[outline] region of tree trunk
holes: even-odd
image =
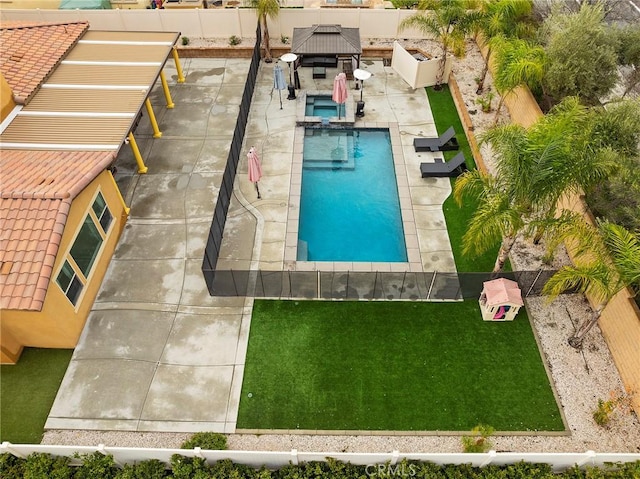
[[[636,86],[640,81],[640,74],[636,73],[636,74],[638,78],[633,78],[628,81],[627,86],[621,98],[625,98]]]
[[[496,278],[500,272],[502,272],[504,265],[513,246],[515,242],[515,236],[505,236],[503,239],[491,276],[491,280],[492,279]]]
[[[582,323],[582,324],[578,329],[575,335],[569,338],[568,342],[571,347],[578,349],[582,347],[583,342],[586,335],[593,327],[598,321],[600,317],[605,305],[602,305],[595,310],[590,318]]]
[[[546,231],[546,228],[542,226],[538,226],[536,229],[534,236],[532,241],[534,245],[538,245],[541,241]]]
[[[263,27],[264,27],[263,42],[265,53],[264,61],[267,63],[272,63],[272,56],[270,50],[270,40],[268,28],[267,23],[267,17],[265,13],[262,17]]]
[[[443,45],[442,49],[443,51],[442,57],[439,63],[436,78],[436,84],[434,87],[435,90],[439,90],[443,88],[442,87],[443,79],[446,67],[447,52],[447,48]]]
[[[478,87],[475,94],[479,95],[482,93],[486,76],[488,72],[491,50],[489,47],[487,50],[487,56],[485,60],[484,66],[479,80],[478,83]]]
[[[495,126],[498,124],[500,111],[501,111],[504,101],[504,96],[500,94],[500,98],[499,103],[497,107],[496,112],[494,119],[493,126]]]

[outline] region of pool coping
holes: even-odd
[[[326,124],[323,124],[322,117],[316,116],[306,116],[306,104],[307,96],[317,96],[332,97],[332,91],[328,90],[309,90],[298,93],[300,98],[297,104],[296,115],[296,126],[317,126],[321,125],[329,128],[333,126],[344,127],[346,126],[353,127],[355,123],[354,101],[352,97],[347,98],[344,105],[345,113],[344,117],[340,118],[334,116],[328,119]]]
[[[370,272],[423,272],[423,268],[407,173],[401,140],[398,122],[378,123],[365,123],[352,127],[356,130],[389,129],[393,159],[407,256],[407,262],[356,262],[306,261],[298,261],[297,256],[303,161],[304,135],[305,126],[296,126],[294,134],[294,140],[289,199],[289,207],[286,228],[284,259],[285,269],[295,271],[347,271]]]

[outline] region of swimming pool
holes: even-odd
[[[315,117],[328,118],[337,117],[339,113],[338,109],[340,106],[340,114],[344,117],[344,105],[339,105],[333,101],[331,95],[306,95],[305,116],[308,117]]]
[[[389,132],[385,129],[364,130],[314,129],[307,128],[305,132],[298,237],[297,261],[400,262],[408,261]]]

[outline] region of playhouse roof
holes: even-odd
[[[515,281],[512,281],[505,278],[497,278],[499,279],[484,282],[484,288],[483,290],[486,296],[487,305],[492,306],[506,304],[511,304],[521,306],[524,304],[522,298],[521,291]]]

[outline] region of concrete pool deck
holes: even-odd
[[[200,268],[206,240],[248,70],[248,59],[182,59],[187,81],[178,85],[170,65],[165,68],[176,108],[167,110],[159,84],[150,96],[164,137],[155,140],[146,115],[136,130],[136,139],[150,171],[139,176],[130,150],[123,149],[117,161],[117,178],[132,211],[48,418],[46,429],[90,429],[140,431],[235,431],[252,308],[253,298],[212,298],[208,294]],[[300,183],[302,144],[296,121],[297,100],[284,100],[281,110],[277,91],[273,91],[273,64],[261,64],[236,182],[236,192],[231,202],[218,268],[278,270],[298,268],[287,245],[297,232],[292,212],[291,190]],[[376,264],[376,270],[455,271],[441,204],[450,193],[449,179],[421,179],[419,163],[435,159],[433,153],[415,153],[412,143],[415,136],[435,136],[436,131],[424,89],[411,90],[390,67],[364,59],[362,66],[373,74],[364,86],[365,118],[355,118],[356,127],[390,127],[394,138],[394,154],[410,262],[386,266]],[[260,182],[261,200],[247,177],[246,151],[255,144],[261,157],[264,176]],[[327,69],[327,79],[313,79],[311,69],[299,69],[303,90],[331,90],[336,70]],[[337,263],[330,266],[342,271],[363,268],[357,263]],[[349,81],[349,102],[361,96]],[[318,264],[303,266],[321,269],[329,266]]]

